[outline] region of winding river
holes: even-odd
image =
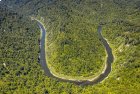
[[[71,80],[59,77],[54,75],[51,71],[52,70],[49,70],[46,60],[45,45],[46,31],[43,25],[38,21],[37,20],[38,24],[39,28],[40,28],[41,34],[40,49],[40,63],[46,75],[46,76],[55,78],[59,80],[60,81],[66,82],[70,82],[75,83],[75,84],[84,86],[87,85],[94,85],[102,81],[108,76],[111,71],[111,63],[113,62],[114,58],[112,53],[112,49],[110,47],[108,43],[104,38],[101,33],[102,31],[102,27],[103,26],[99,25],[97,30],[99,37],[99,38],[102,42],[104,46],[104,47],[106,50],[107,56],[106,63],[104,69],[101,74],[100,74],[96,77],[91,79],[83,80],[77,80],[75,79]]]

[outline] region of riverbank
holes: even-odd
[[[77,82],[83,85],[96,84],[100,82],[106,78],[109,74],[111,71],[111,64],[113,61],[114,60],[111,48],[110,47],[106,40],[103,38],[101,34],[102,28],[103,27],[99,26],[97,32],[98,30],[99,37],[103,44],[106,50],[107,56],[107,58],[104,69],[102,72],[103,73],[101,73],[97,76],[85,78],[84,76],[84,78],[79,80],[78,78],[76,79],[72,77],[68,76],[64,76],[63,74],[63,76],[57,73],[57,74],[53,72],[52,73],[51,67],[48,63],[46,63],[46,59],[46,56],[42,56],[45,57],[45,58],[43,58],[40,60],[44,59],[42,60],[45,61],[45,62],[44,62],[42,62],[43,64],[42,63],[43,66],[42,66],[47,76],[48,74],[51,78],[52,77],[56,78],[62,81],[64,81],[64,80],[68,82],[70,82],[77,83]],[[41,40],[41,41],[43,40],[42,44],[41,42],[41,47],[44,47],[40,49],[43,50],[40,52],[44,51],[45,52],[47,50],[44,44],[46,43],[45,41],[46,32],[45,28],[44,28],[42,23],[39,21],[37,22],[40,24],[38,24],[41,30],[41,32],[45,32],[41,34],[44,34],[41,36],[43,36]],[[44,63],[45,63],[47,64],[45,65],[47,66],[46,69],[44,69]],[[45,55],[45,53],[42,54]],[[45,43],[43,43],[44,41]]]

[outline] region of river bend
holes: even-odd
[[[102,81],[108,76],[111,71],[111,63],[113,62],[114,58],[112,52],[112,50],[108,43],[102,35],[102,27],[103,26],[99,25],[97,30],[99,38],[102,43],[103,44],[107,54],[107,58],[105,64],[104,71],[103,69],[102,73],[95,77],[90,79],[84,80],[77,80],[75,79],[71,80],[59,77],[54,75],[48,67],[46,60],[45,46],[46,32],[45,28],[44,27],[41,22],[37,21],[38,23],[38,25],[40,29],[41,33],[40,48],[40,53],[39,60],[40,58],[40,63],[44,71],[46,76],[55,78],[59,80],[60,81],[66,82],[70,82],[75,83],[75,84],[84,86],[87,85],[94,85]]]

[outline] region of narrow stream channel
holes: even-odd
[[[75,84],[84,86],[87,85],[94,85],[102,81],[108,76],[111,71],[111,63],[113,62],[114,58],[112,52],[112,50],[107,42],[103,37],[101,33],[102,31],[102,26],[98,26],[97,32],[98,32],[99,37],[103,44],[106,50],[107,56],[107,58],[105,66],[103,72],[96,77],[92,79],[86,80],[75,80],[77,79],[71,80],[59,77],[56,77],[56,76],[52,74],[47,65],[46,59],[45,48],[45,43],[46,31],[43,25],[38,21],[38,25],[40,29],[41,33],[40,49],[40,63],[44,71],[46,76],[55,78],[59,80],[59,81],[68,82],[75,83]]]

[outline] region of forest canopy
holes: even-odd
[[[3,94],[70,94],[139,94],[140,82],[140,51],[139,53],[140,47],[140,0],[11,0],[2,0],[0,3],[0,71],[0,93]],[[105,50],[101,42],[98,37],[97,31],[97,27],[102,23],[102,35],[105,37],[112,49],[114,57],[114,61],[112,64],[112,70],[108,77],[103,81],[93,86],[92,85],[86,86],[79,86],[72,83],[59,81],[59,80],[54,78],[45,76],[44,72],[41,66],[38,61],[39,49],[40,29],[39,29],[36,21],[31,21],[30,17],[33,17],[39,20],[45,27],[47,31],[46,42],[46,49],[47,59],[49,67],[52,67],[52,71],[55,73],[66,75],[73,77],[86,77],[96,75],[102,71],[104,67],[106,56]]]

